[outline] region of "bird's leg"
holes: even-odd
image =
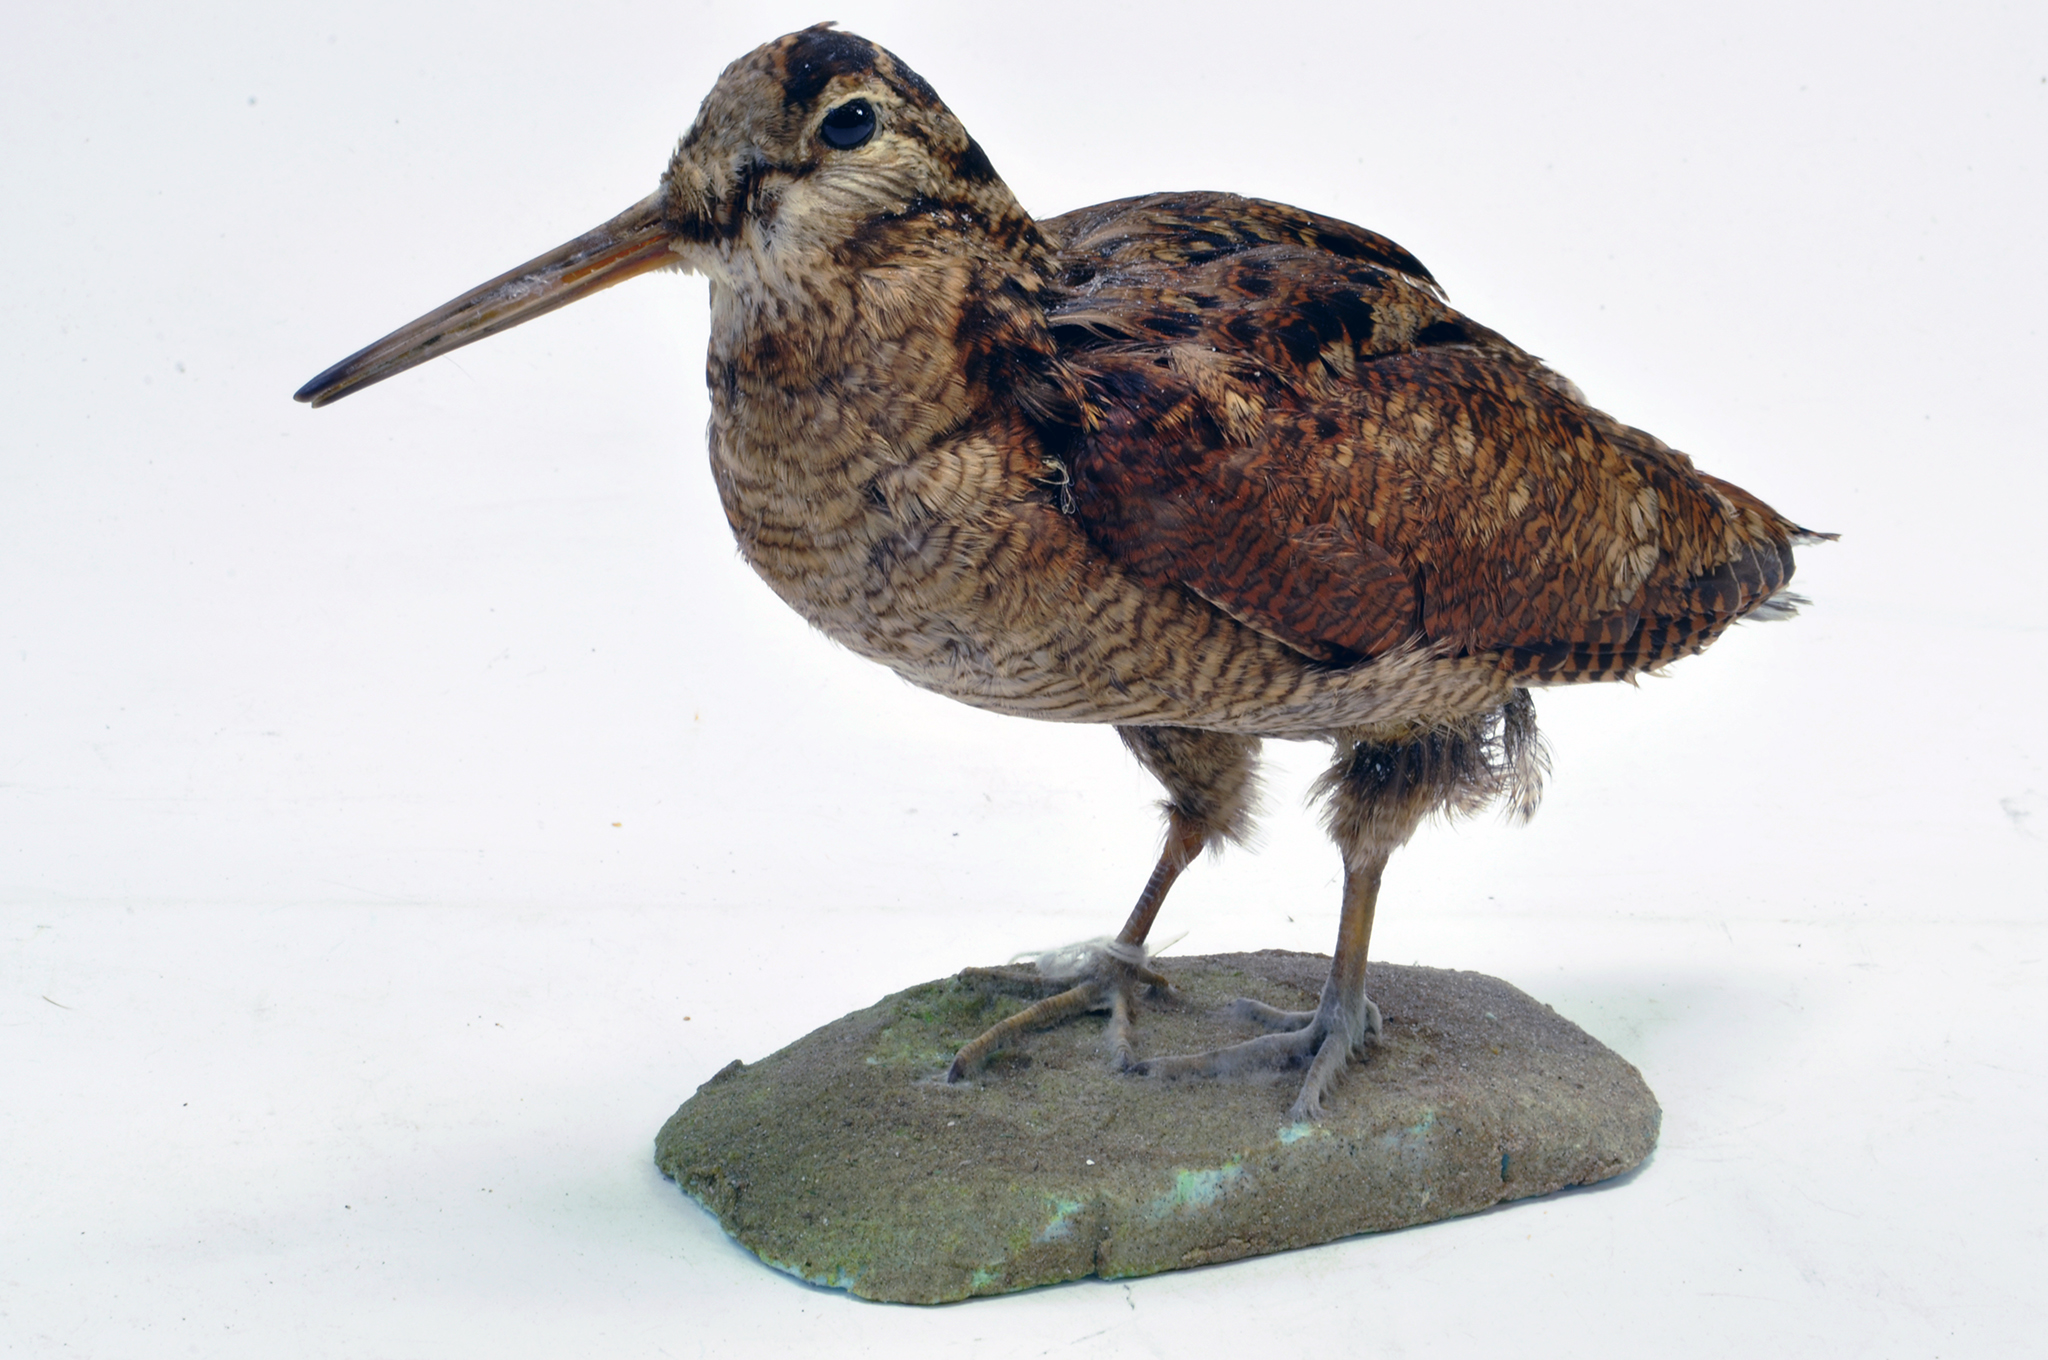
[[[1378,1041],[1383,1029],[1382,1015],[1365,990],[1368,950],[1382,874],[1391,848],[1375,855],[1362,870],[1347,869],[1338,941],[1317,1009],[1301,1033],[1313,1034],[1319,1030],[1324,1034],[1289,1116],[1296,1121],[1317,1118],[1322,1114],[1322,1100],[1355,1054],[1362,1056],[1367,1040]]]
[[[977,1070],[988,1057],[1028,1031],[1047,1028],[1108,1004],[1112,1013],[1107,1035],[1114,1064],[1120,1071],[1130,1065],[1131,999],[1139,985],[1166,990],[1170,982],[1147,965],[1143,944],[1173,882],[1200,853],[1208,837],[1203,824],[1170,808],[1167,842],[1136,904],[1118,935],[1089,958],[1080,982],[999,1022],[965,1045],[956,1055],[946,1075],[949,1082],[957,1081]]]
[[[947,1081],[957,1081],[973,1072],[990,1056],[1028,1031],[1049,1027],[1089,1011],[1110,1010],[1106,1041],[1117,1070],[1128,1069],[1132,1056],[1132,1007],[1139,989],[1170,990],[1169,981],[1149,966],[1144,943],[1167,894],[1178,877],[1212,842],[1241,838],[1248,824],[1255,785],[1253,773],[1260,742],[1253,738],[1189,728],[1118,728],[1126,747],[1166,786],[1168,823],[1165,847],[1125,924],[1112,941],[1087,949],[1073,985],[999,1022],[961,1048],[948,1070]]]
[[[1136,987],[1141,984],[1159,990],[1171,990],[1169,981],[1148,967],[1143,944],[1170,887],[1201,852],[1209,838],[1206,826],[1170,807],[1166,845],[1126,923],[1105,952],[1118,967],[1107,1034],[1114,1067],[1120,1071],[1128,1069],[1132,1061],[1131,1036],[1132,1029],[1131,1006]]]
[[[1317,1009],[1291,1011],[1249,998],[1239,998],[1227,1009],[1231,1018],[1251,1023],[1269,1031],[1299,1031],[1311,1025],[1322,1012],[1345,996],[1363,995],[1367,953],[1381,878],[1388,856],[1380,855],[1361,872],[1347,871],[1337,946]],[[1363,1005],[1366,1035],[1377,1038],[1383,1025],[1378,1009],[1368,998]]]
[[[1324,1099],[1354,1057],[1382,1033],[1382,1017],[1365,990],[1368,950],[1380,886],[1387,861],[1429,812],[1493,793],[1500,782],[1490,745],[1494,719],[1488,715],[1460,725],[1413,730],[1345,734],[1339,741],[1339,757],[1320,785],[1330,794],[1329,827],[1345,859],[1345,881],[1338,939],[1317,1007],[1309,1011],[1288,1011],[1246,998],[1234,1003],[1232,1013],[1276,1032],[1203,1053],[1150,1059],[1131,1065],[1133,1075],[1163,1077],[1225,1077],[1254,1071],[1307,1067],[1308,1071],[1289,1114],[1296,1122],[1321,1117]]]
[[[1275,1032],[1245,1042],[1195,1054],[1151,1059],[1131,1065],[1133,1075],[1175,1078],[1191,1076],[1227,1077],[1264,1069],[1291,1068],[1307,1064],[1309,1070],[1289,1116],[1296,1121],[1320,1118],[1323,1098],[1349,1064],[1382,1030],[1382,1014],[1365,992],[1367,955],[1381,877],[1391,848],[1347,870],[1336,950],[1316,1009],[1288,1012],[1244,997],[1232,1005],[1232,1015],[1260,1023]]]

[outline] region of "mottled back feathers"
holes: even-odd
[[[1452,655],[1499,652],[1508,670],[1535,680],[1618,678],[1691,653],[1785,585],[1796,527],[1741,490],[1697,472],[1685,456],[1587,406],[1570,384],[1503,338],[1448,308],[1426,270],[1400,247],[1360,228],[1279,205],[1220,194],[1159,194],[1089,208],[1040,224],[1057,251],[1058,287],[1046,312],[1062,360],[1086,391],[1087,416],[1061,445],[1072,476],[1072,507],[1099,548],[1149,586],[1183,585],[1229,615],[1319,661],[1345,665],[1414,643]]]

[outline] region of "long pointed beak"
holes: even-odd
[[[662,194],[656,193],[604,224],[440,307],[322,372],[295,393],[295,399],[319,407],[431,359],[554,310],[638,274],[679,262],[672,248],[674,236],[661,217]]]

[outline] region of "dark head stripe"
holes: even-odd
[[[785,107],[794,108],[810,104],[835,78],[878,73],[917,106],[938,107],[941,101],[928,83],[892,53],[856,35],[835,30],[821,25],[789,36],[782,50],[782,87]]]
[[[786,107],[808,105],[836,76],[866,74],[874,69],[878,49],[865,40],[850,34],[814,27],[792,35],[784,54],[783,94]]]

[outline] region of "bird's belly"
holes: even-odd
[[[857,654],[886,666],[914,685],[993,711],[1052,720],[1091,722],[1135,721],[1157,705],[1120,691],[1090,655],[1078,654],[1056,622],[1061,599],[1074,593],[1049,586],[1042,561],[1033,579],[1018,579],[1026,569],[1005,551],[1000,530],[985,522],[937,520],[902,526],[838,545],[814,540],[800,563],[786,553],[758,553],[742,538],[742,552],[776,593],[821,631]]]
[[[1275,737],[1317,737],[1338,729],[1459,715],[1497,705],[1509,690],[1495,665],[1405,656],[1348,668],[1326,667],[1232,620],[1188,592],[1145,588],[1098,558],[1070,520],[1036,506],[1013,512],[895,526],[862,542],[812,543],[800,566],[783,553],[759,555],[742,539],[743,551],[772,588],[820,630],[856,653],[887,666],[912,684],[989,711],[1053,721],[1190,726]]]

